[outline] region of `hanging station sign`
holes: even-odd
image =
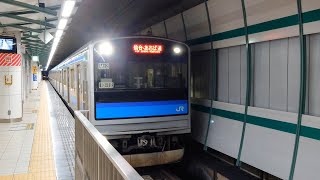
[[[161,54],[163,51],[163,45],[157,44],[133,44],[133,52],[137,54]]]

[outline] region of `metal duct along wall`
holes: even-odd
[[[244,134],[242,153],[239,160],[285,180],[289,178],[293,158],[299,107],[300,81],[300,49],[298,11],[296,1],[288,0],[264,0],[260,1],[250,0],[245,0],[245,5],[247,12],[248,32],[251,49],[251,75],[251,101],[248,111],[246,130]],[[241,4],[241,0],[207,0],[213,34],[210,38],[205,5],[204,3],[165,20],[169,38],[184,41],[189,44],[192,50],[191,68],[192,123],[192,134],[195,140],[203,144],[208,127],[208,114],[210,110],[210,100],[212,92],[218,92],[214,95],[217,100],[212,103],[214,123],[208,131],[207,145],[211,148],[237,159],[239,152],[245,108],[247,76],[247,57],[245,45],[245,35]],[[302,116],[302,120],[296,164],[293,179],[318,179],[320,173],[318,169],[320,142],[320,29],[320,1],[316,0],[302,1],[303,26],[306,43],[306,55],[307,59],[306,78],[306,101],[305,112]],[[165,37],[164,22],[158,24],[151,27],[154,35]],[[210,40],[212,40],[216,53],[217,68],[213,70],[210,57]],[[215,70],[217,74],[213,80],[212,75]],[[142,34],[151,28],[146,28]],[[211,90],[212,82],[215,88]]]

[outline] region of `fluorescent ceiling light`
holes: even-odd
[[[63,30],[57,30],[55,36],[55,38],[61,38],[62,34],[63,34]]]
[[[54,42],[53,42],[51,50],[52,52],[52,49],[56,49],[58,47],[58,43],[60,42],[56,41]]]
[[[63,8],[61,16],[64,17],[70,17],[70,16],[75,5],[75,1],[71,0],[68,0],[64,2]]]
[[[53,43],[58,43],[60,41],[61,37],[62,36],[58,37],[60,36],[56,37],[55,36]]]
[[[61,30],[64,30],[67,24],[68,20],[68,19],[63,18],[61,19],[60,20],[57,28]]]
[[[39,56],[32,56],[32,61],[37,62],[39,61]]]
[[[68,22],[68,18],[72,15],[73,10],[75,6],[76,0],[65,0],[63,5],[58,24],[57,29],[55,36],[47,62],[46,69],[47,70],[51,62],[56,50],[60,40],[63,34],[63,31],[66,27]]]

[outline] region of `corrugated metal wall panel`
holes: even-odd
[[[299,96],[300,90],[299,92],[300,86],[300,50],[299,39],[300,38],[297,37],[293,38],[289,38],[288,57],[288,111],[298,113],[299,103]]]
[[[218,74],[218,82],[217,97],[218,101],[227,102],[229,101],[229,97],[228,93],[229,89],[228,85],[229,85],[228,81],[229,77],[228,68],[228,48],[223,48],[225,49],[219,49],[218,52],[218,70],[217,68]]]
[[[309,76],[309,114],[311,115],[320,116],[320,65],[320,34],[310,35],[310,55]]]
[[[229,73],[228,72],[229,82],[228,88],[229,92],[229,102],[235,104],[240,104],[241,99],[240,101],[241,94],[240,96],[241,90],[241,63],[240,65],[241,60],[240,55],[241,57],[240,46],[237,46],[229,48],[229,65],[228,69]]]
[[[278,110],[283,111],[287,111],[287,93],[288,81],[287,77],[288,73],[287,69],[288,63],[288,39],[280,39],[282,40],[278,40],[272,41],[270,43],[270,109]]]
[[[241,87],[240,91],[242,92],[240,92],[241,104],[243,104],[244,106],[246,99],[246,92],[247,76],[247,66],[246,47],[243,45],[240,50],[241,56],[240,54],[241,62],[240,60],[241,65],[241,69],[240,73],[241,79]]]
[[[253,91],[254,97],[254,103],[253,103],[255,107],[268,108],[269,108],[270,102],[269,104],[270,96],[270,53],[269,55],[270,49],[270,43],[268,42],[261,42],[263,43],[259,43],[255,44],[254,68],[254,75],[253,73],[254,79],[254,87]]]
[[[212,71],[211,67],[212,67],[210,56],[211,51],[204,51],[202,52],[193,53],[192,55],[191,66],[191,70],[193,77],[193,93],[192,93],[194,98],[200,98],[209,99],[211,96]]]

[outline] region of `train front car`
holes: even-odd
[[[103,134],[107,136],[109,140],[119,152],[121,152],[134,167],[147,166],[170,163],[181,159],[184,153],[183,138],[186,133],[190,133],[190,129],[189,68],[189,58],[190,54],[188,46],[183,43],[166,39],[145,37],[132,37],[130,38],[122,38],[98,42],[93,45],[93,68],[94,80],[93,84],[94,114],[91,114],[97,129]]]

